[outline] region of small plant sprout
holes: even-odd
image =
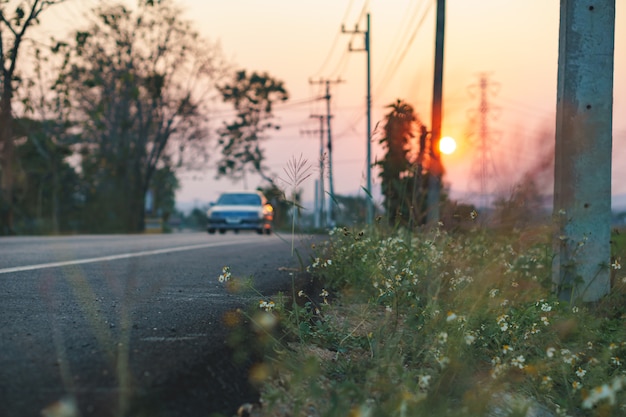
[[[295,239],[295,227],[297,212],[300,208],[298,204],[298,190],[305,180],[306,180],[312,175],[311,166],[305,158],[301,154],[297,160],[294,156],[288,161],[287,166],[283,168],[286,178],[280,178],[290,189],[290,194],[286,199],[292,204],[292,254],[294,253]]]

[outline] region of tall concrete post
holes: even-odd
[[[365,33],[365,40],[364,40],[367,59],[367,95],[366,99],[367,111],[367,117],[366,132],[367,136],[366,149],[366,189],[369,195],[366,196],[367,202],[366,221],[368,225],[371,225],[373,221],[375,209],[372,193],[372,153],[371,149],[372,133],[372,106],[371,83],[371,37],[370,16],[369,12],[366,17],[367,21],[367,27]]]
[[[319,135],[320,135],[319,173],[320,177],[318,183],[317,181],[316,194],[319,199],[319,206],[317,206],[319,211],[316,214],[316,220],[319,216],[319,224],[316,224],[316,227],[324,227],[326,223],[325,222],[324,214],[325,206],[325,198],[324,175],[324,115],[311,115],[310,118],[318,118],[320,123]]]
[[[371,86],[371,80],[372,76],[371,69],[371,37],[370,14],[366,14],[366,31],[359,31],[357,26],[354,31],[347,31],[342,25],[342,33],[357,34],[364,33],[364,49],[353,49],[351,43],[349,47],[349,51],[366,51],[367,83],[367,93],[366,102],[367,114],[366,137],[366,191],[368,195],[366,198],[366,224],[372,224],[375,210],[372,194],[371,149],[372,132],[371,130],[372,118],[371,105],[372,107]]]
[[[440,204],[443,170],[439,146],[439,142],[441,138],[442,112],[443,88],[444,37],[445,35],[445,11],[446,9],[445,0],[437,0],[434,75],[431,122],[430,149],[429,175],[427,201],[427,224],[432,226],[439,222],[440,216],[440,212],[439,208]]]
[[[561,0],[558,70],[556,129],[554,209],[555,232],[554,237],[554,255],[552,273],[554,289],[561,299],[590,302],[599,299],[610,292],[611,161],[615,14],[615,0]]]

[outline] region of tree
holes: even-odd
[[[24,116],[15,120],[14,135],[21,142],[26,141],[22,145],[18,145],[15,172],[17,178],[16,193],[21,193],[20,187],[32,188],[35,184],[39,189],[37,200],[16,198],[16,215],[17,233],[27,232],[20,224],[39,224],[37,231],[31,227],[28,232],[42,233],[49,232],[56,234],[68,228],[76,231],[80,224],[77,220],[78,201],[78,176],[74,168],[65,160],[72,155],[71,146],[76,139],[72,131],[73,126],[67,122],[68,118],[63,116],[65,109],[59,96],[54,94],[51,88],[56,78],[54,65],[50,61],[52,54],[47,54],[45,48],[36,47],[34,51],[34,66],[30,77],[16,93],[15,98],[20,103]],[[43,177],[33,175],[41,171]],[[20,184],[20,178],[26,181]],[[31,208],[26,204],[35,204]]]
[[[23,118],[15,119],[15,136],[20,138],[16,145],[14,197],[15,201],[15,232],[22,234],[35,234],[50,233],[57,234],[62,231],[75,230],[80,226],[78,222],[80,205],[79,196],[79,178],[74,169],[66,162],[66,158],[71,154],[70,147],[61,143],[57,139],[59,131],[63,131],[63,127],[56,126],[56,122],[51,120],[42,121]]]
[[[272,111],[274,103],[288,100],[289,96],[282,82],[265,73],[261,74],[254,72],[248,75],[245,70],[235,72],[232,82],[217,87],[226,103],[232,103],[237,114],[235,120],[225,124],[218,132],[220,136],[219,143],[222,149],[222,158],[218,163],[218,177],[229,176],[235,179],[245,179],[246,168],[251,165],[251,171],[259,174],[272,184],[273,180],[268,174],[263,166],[264,155],[259,143],[266,138],[265,131],[269,129],[279,130],[280,126],[274,123]]]
[[[421,215],[424,211],[425,197],[424,185],[426,177],[422,172],[426,130],[421,124],[412,106],[399,99],[394,103],[389,105],[390,111],[385,117],[386,122],[384,126],[383,135],[379,142],[384,148],[386,152],[382,160],[376,163],[381,167],[380,177],[384,203],[388,216],[390,225],[406,224],[410,221],[422,223]],[[421,132],[419,153],[415,159],[412,155],[411,142],[414,137],[416,128],[420,128]]]
[[[81,138],[79,149],[82,159],[81,167],[84,180],[88,182],[86,202],[93,231],[110,231],[133,232],[144,230],[145,198],[156,171],[181,165],[192,155],[207,157],[207,99],[226,68],[219,46],[205,42],[187,21],[182,20],[172,1],[162,0],[158,2],[140,3],[137,10],[131,10],[122,5],[94,9],[96,21],[84,31],[77,31],[71,43],[59,43],[55,49],[63,53],[64,62],[55,89],[65,96]]]
[[[18,75],[18,60],[20,48],[24,41],[26,33],[39,22],[39,17],[43,11],[54,5],[61,4],[65,0],[27,0],[19,1],[1,0],[0,5],[0,167],[1,171],[0,192],[0,234],[9,234],[14,233],[13,226],[14,197],[13,193],[14,183],[15,139],[14,133],[13,104],[15,91],[20,87],[21,79]],[[8,9],[14,9],[11,14]]]
[[[180,188],[179,182],[173,170],[169,166],[165,166],[156,170],[152,179],[151,185],[151,189],[154,190],[153,196],[154,200],[154,213],[158,217],[162,219],[165,224],[168,221],[171,215],[175,214],[176,210],[175,192]]]

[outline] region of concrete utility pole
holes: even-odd
[[[553,274],[554,289],[561,299],[590,302],[598,300],[610,292],[611,163],[615,13],[615,0],[561,0],[558,70],[556,129],[554,211],[555,224]]]
[[[325,198],[324,175],[324,120],[325,116],[321,115],[312,115],[309,117],[319,119],[320,125],[319,130],[309,131],[303,131],[303,133],[319,133],[320,137],[319,173],[320,177],[316,184],[316,195],[319,199],[319,205],[316,206],[318,210],[315,219],[315,226],[323,228],[325,224],[324,215]]]
[[[333,174],[332,151],[331,119],[332,118],[331,111],[331,104],[330,83],[340,83],[344,81],[340,79],[334,80],[325,80],[321,79],[318,81],[310,81],[311,84],[325,84],[326,90],[325,96],[323,97],[326,101],[327,114],[326,115],[327,127],[326,131],[327,135],[328,165],[329,179],[329,194],[326,223],[329,227],[333,227],[334,221],[333,205],[334,191],[334,179]]]
[[[439,147],[439,143],[441,136],[442,112],[443,69],[444,47],[445,23],[445,0],[437,0],[436,27],[434,77],[431,122],[430,149],[429,182],[427,201],[427,225],[432,226],[439,221],[440,217],[440,209],[439,211],[442,177],[443,175],[443,167]]]
[[[342,25],[342,32],[352,34],[364,34],[364,48],[360,49],[353,49],[351,43],[349,47],[349,51],[365,51],[367,59],[367,95],[366,102],[367,112],[366,143],[367,150],[366,161],[366,190],[369,196],[366,196],[367,206],[367,224],[372,224],[373,220],[374,208],[372,192],[371,158],[371,105],[372,101],[371,94],[371,56],[370,15],[368,12],[367,17],[367,26],[365,31],[359,31],[357,24],[354,31],[346,31]]]

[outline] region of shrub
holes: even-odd
[[[314,299],[302,292],[300,296],[308,301],[291,307],[282,317],[284,336],[266,360],[274,370],[263,383],[263,415],[362,416],[442,416],[525,415],[529,409],[540,410],[548,415],[591,416],[622,416],[626,407],[625,382],[626,335],[623,275],[617,269],[611,296],[596,305],[573,305],[556,298],[551,292],[551,250],[548,229],[537,227],[532,230],[508,232],[505,236],[483,229],[450,234],[440,229],[414,237],[403,231],[388,233],[378,230],[334,229],[307,269],[327,288]]]

